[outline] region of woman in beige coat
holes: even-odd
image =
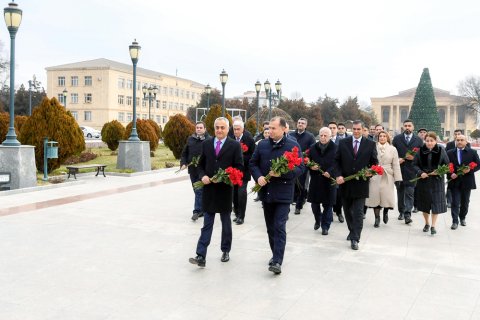
[[[388,222],[388,210],[393,209],[395,202],[395,182],[402,181],[402,177],[397,150],[390,143],[390,137],[387,132],[381,131],[378,136],[377,149],[377,153],[379,164],[383,167],[384,171],[383,175],[378,175],[371,177],[369,185],[369,198],[366,199],[366,206],[369,207],[374,208],[375,220],[374,227],[378,228],[380,224],[380,211],[383,207],[383,220],[385,224]]]

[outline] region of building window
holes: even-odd
[[[167,107],[167,101],[162,101],[162,109],[165,109],[166,111]]]
[[[126,85],[127,89],[133,89],[133,80],[127,80]]]
[[[84,120],[87,121],[91,121],[92,119],[92,112],[90,111],[85,111],[84,114]]]
[[[160,123],[161,119],[161,116],[160,115],[156,115],[156,122],[159,123]]]
[[[192,100],[195,100],[196,98],[196,93],[194,92],[192,92]]]
[[[63,76],[59,76],[58,79],[57,84],[58,82],[58,86],[64,87],[65,85],[65,77]]]
[[[118,78],[117,83],[117,85],[119,89],[123,89],[125,86],[125,79],[122,78]]]
[[[175,96],[178,97],[179,95],[179,89],[175,89]]]
[[[92,103],[92,94],[90,93],[85,93],[84,95],[85,103]]]
[[[181,90],[180,95],[183,99],[185,94],[184,91],[184,90]]]
[[[123,105],[124,103],[124,95],[118,95],[118,104]]]
[[[118,115],[118,121],[120,122],[124,122],[124,114],[123,112],[119,112]]]
[[[140,104],[140,99],[138,96],[136,99],[136,106],[139,106]]]
[[[163,95],[167,95],[167,87],[163,87],[162,89],[163,91]]]
[[[162,123],[166,123],[168,120],[167,121],[167,116],[162,116]]]
[[[59,93],[61,94],[58,94],[58,101],[61,103],[59,104],[65,105],[65,96],[64,98],[63,93]]]
[[[131,122],[132,120],[132,113],[127,113],[127,122]]]
[[[178,110],[178,103],[174,103],[174,106],[175,110]]]
[[[174,103],[170,102],[168,104],[168,109],[171,110],[173,109],[173,104]]]
[[[84,82],[85,86],[92,86],[92,76],[85,76],[84,78]]]
[[[161,108],[160,107],[160,100],[156,100],[155,103],[157,109]]]
[[[133,98],[131,96],[127,96],[126,99],[126,104],[128,105],[132,105]]]
[[[76,120],[78,121],[78,112],[76,111],[71,111],[72,117]]]
[[[186,91],[186,98],[189,99],[190,99],[190,91]]]
[[[147,99],[142,99],[142,107],[145,108],[147,104]]]
[[[439,115],[440,123],[445,123],[445,109],[443,109],[439,108],[438,111]]]
[[[465,122],[465,118],[466,108],[463,106],[457,106],[457,123],[460,124],[464,124]]]
[[[78,102],[78,93],[72,93],[71,96],[71,103],[73,104],[77,104]]]
[[[382,108],[382,122],[384,123],[388,123],[389,121],[390,111],[390,107],[388,106]]]
[[[403,125],[403,123],[408,117],[408,109],[401,109],[400,114],[400,121]]]
[[[78,76],[72,76],[71,79],[71,86],[78,86]]]
[[[180,103],[180,110],[184,110],[184,104],[182,103]]]
[[[173,96],[174,89],[173,88],[169,88],[169,95],[172,96]]]

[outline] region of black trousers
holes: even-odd
[[[334,206],[333,207],[333,211],[338,215],[342,214],[342,200],[340,188],[337,187],[336,191],[336,202]]]
[[[415,186],[412,184],[408,182],[401,182],[397,188],[398,211],[406,217],[410,217],[413,209],[414,201],[414,194]]]
[[[365,198],[353,198],[343,197],[342,200],[345,217],[349,231],[349,235],[351,240],[359,241],[361,236],[362,228],[363,230],[363,213],[365,202]]]
[[[452,199],[451,206],[451,212],[453,223],[459,223],[459,218],[463,221],[468,213],[471,189],[452,188],[452,189],[448,188],[451,192]]]
[[[271,203],[263,202],[263,207],[265,220],[269,242],[270,247],[273,255],[273,262],[281,265],[283,261],[286,244],[286,223],[290,209],[290,203]]]
[[[296,207],[297,209],[301,209],[303,208],[303,204],[307,196],[307,192],[308,190],[306,186],[308,171],[298,177],[297,182],[295,185],[295,193],[294,198],[296,203]]]
[[[208,247],[210,243],[212,235],[214,222],[215,218],[215,213],[204,212],[204,224],[201,230],[201,234],[197,245],[196,254],[201,256],[206,257]],[[221,223],[222,223],[221,246],[221,252],[230,252],[231,248],[232,240],[232,227],[230,215],[230,211],[226,213],[220,213]]]
[[[234,186],[233,191],[233,205],[234,211],[236,216],[243,219],[245,218],[245,214],[247,202],[247,183],[249,182],[244,182],[241,187],[237,186]]]

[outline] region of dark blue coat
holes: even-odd
[[[200,156],[202,152],[202,144],[204,140],[210,138],[207,132],[203,139],[199,138],[196,134],[194,134],[188,138],[182,152],[180,162],[180,166],[189,164],[194,156]],[[188,167],[189,174],[197,176],[198,175],[198,171],[196,167],[192,165]]]
[[[478,171],[480,168],[480,160],[476,150],[466,147],[462,152],[462,163],[460,164],[458,162],[457,152],[457,148],[454,148],[447,151],[447,155],[449,159],[450,163],[454,163],[455,173],[459,166],[464,165],[468,166],[470,162],[475,162],[477,165],[477,167],[466,174],[460,176],[455,179],[451,180],[448,184],[448,188],[472,189],[476,189],[476,185],[474,172]],[[449,173],[447,178],[451,179]]]
[[[313,134],[305,130],[301,135],[298,131],[299,130],[295,130],[295,132],[291,133],[290,136],[295,138],[297,142],[300,146],[302,152],[306,151],[308,148],[316,142],[315,138]]]
[[[313,203],[320,203],[330,205],[334,205],[336,201],[336,186],[332,186],[332,181],[324,176],[319,170],[309,170],[310,174],[310,182],[307,201]],[[320,165],[321,170],[329,173],[332,178],[336,178],[335,161],[335,155],[337,150],[337,146],[334,142],[330,140],[327,145],[326,149],[322,151],[319,143],[316,143],[309,148],[309,158]]]
[[[402,133],[395,136],[391,144],[397,149],[399,159],[400,158],[405,158],[406,154],[408,150],[413,150],[413,148],[420,148],[424,145],[424,141],[419,137],[417,135],[413,134],[408,144],[406,143],[404,134]],[[403,181],[403,183],[412,184],[409,180],[416,178],[416,173],[413,164],[413,160],[409,160],[405,159],[405,161],[400,165]]]
[[[260,176],[265,176],[269,173],[271,166],[271,160],[281,157],[285,151],[291,151],[295,146],[300,149],[300,145],[292,140],[287,138],[284,136],[276,145],[271,138],[262,140],[258,144],[250,161],[250,171],[256,183]],[[302,161],[301,165],[295,168],[291,171],[279,177],[272,177],[269,183],[261,188],[259,192],[260,199],[268,203],[291,203],[293,200],[295,179],[305,171],[305,167]],[[302,157],[301,150],[299,151],[299,157]]]

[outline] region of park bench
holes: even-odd
[[[97,169],[97,172],[95,176],[99,176],[98,175],[100,172],[100,170],[105,178],[105,167],[108,165],[98,164],[89,164],[87,165],[71,165],[66,167],[66,168],[68,171],[68,178],[66,179],[69,179],[71,174],[73,174],[73,175],[76,180],[76,173],[78,173],[80,169],[95,168]]]

